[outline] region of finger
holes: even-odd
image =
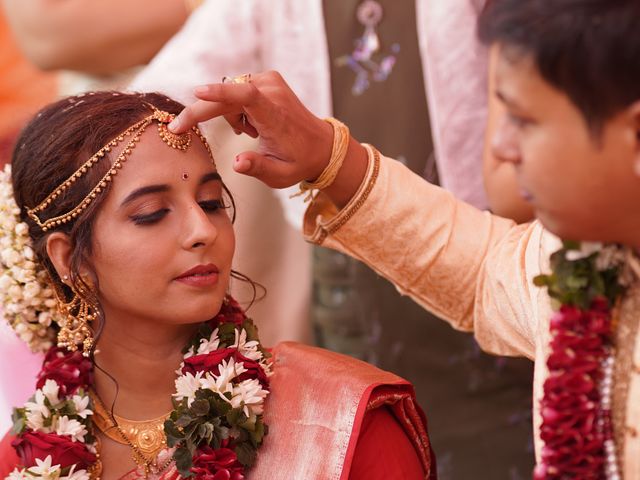
[[[253,177],[273,188],[285,188],[298,182],[291,179],[289,164],[279,159],[267,155],[263,155],[253,151],[247,151],[236,156],[233,167],[236,172]]]
[[[229,104],[199,100],[185,108],[168,126],[169,130],[175,133],[183,133],[187,131],[193,126],[200,122],[224,115],[241,112],[241,108]]]
[[[253,138],[257,138],[258,134],[257,130],[253,126],[248,119],[246,114],[242,113],[243,114],[232,114],[224,116],[225,120],[229,123],[233,130],[236,135],[239,135],[243,133],[247,134]]]
[[[231,127],[236,135],[239,135],[243,133],[241,124],[242,114],[231,114],[229,115],[224,115],[224,118]]]
[[[197,87],[194,92],[197,98],[216,103],[218,102],[237,107],[236,111],[245,111],[254,119],[257,125],[266,124],[273,122],[273,114],[275,106],[262,92],[263,87],[259,87],[255,82],[250,83],[232,84],[213,84]]]

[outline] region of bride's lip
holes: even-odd
[[[218,282],[219,271],[216,265],[212,264],[208,264],[204,265],[198,265],[185,272],[176,278],[177,281],[193,286],[201,287],[214,285]]]

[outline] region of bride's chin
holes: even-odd
[[[192,308],[184,309],[180,323],[191,324],[198,323],[202,323],[212,319],[219,313],[222,305],[222,299],[217,299],[211,300],[210,298],[208,304],[200,306],[192,305]]]

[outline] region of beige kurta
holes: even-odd
[[[548,256],[560,247],[560,241],[537,222],[523,225],[478,210],[456,199],[449,193],[424,181],[398,162],[380,156],[369,148],[369,166],[366,178],[351,202],[339,212],[322,193],[313,201],[306,212],[304,230],[307,240],[344,252],[366,263],[394,283],[399,290],[458,329],[473,332],[484,350],[500,355],[525,356],[535,361],[534,392],[534,420],[536,451],[539,456],[541,445],[539,430],[541,420],[538,410],[543,384],[547,375],[546,362],[549,341],[548,322],[552,312],[546,290],[533,286],[532,277],[549,270]],[[617,354],[613,404],[615,433],[622,472],[627,479],[640,479],[640,336],[637,331],[640,314],[640,288],[636,282],[622,303],[617,339]]]

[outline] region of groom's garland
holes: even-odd
[[[203,324],[184,350],[184,359],[179,371],[174,398],[174,409],[164,424],[168,447],[172,447],[176,468],[182,477],[242,479],[254,464],[267,429],[263,421],[264,401],[269,392],[270,356],[259,343],[256,327],[233,299],[227,297],[218,315],[212,320]],[[14,431],[18,435],[13,443],[22,464],[7,479],[87,480],[99,470],[94,429],[92,422],[93,406],[88,392],[93,386],[93,364],[79,352],[72,353],[54,346],[47,354],[38,379],[36,394],[23,407],[14,410]]]
[[[551,274],[536,276],[535,285],[546,286],[557,311],[550,321],[551,344],[547,365],[549,374],[544,384],[544,394],[540,407],[542,419],[541,436],[544,443],[540,463],[535,469],[534,480],[545,480],[571,478],[594,479],[620,479],[614,443],[611,416],[611,396],[615,355],[613,340],[615,326],[613,311],[618,301],[633,279],[627,260],[632,254],[618,245],[582,244],[565,242],[563,248],[551,256]]]

